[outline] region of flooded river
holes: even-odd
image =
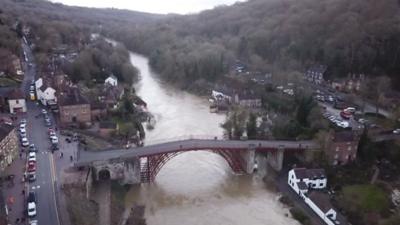
[[[154,183],[142,185],[140,188],[132,189],[129,193],[128,199],[138,202],[146,206],[145,217],[149,225],[174,225],[178,224],[193,225],[241,225],[245,224],[252,225],[299,225],[296,221],[284,215],[288,212],[277,200],[277,195],[269,191],[259,177],[244,175],[240,176],[233,174],[229,166],[221,156],[205,151],[182,153],[169,161],[161,170]],[[157,122],[154,129],[146,132],[146,142],[173,138],[190,135],[222,136],[223,132],[219,125],[224,121],[225,115],[210,114],[207,100],[176,89],[160,81],[154,73],[150,70],[147,58],[131,53],[131,60],[134,66],[138,68],[140,72],[141,80],[136,87],[137,93],[147,102],[149,111],[154,114]]]

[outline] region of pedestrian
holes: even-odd
[[[22,153],[19,153],[20,160],[22,157]]]
[[[16,223],[19,223],[20,219],[18,217],[16,220]]]
[[[73,160],[73,156],[71,154],[70,159],[71,163]]]
[[[22,195],[25,195],[25,190],[22,190]]]
[[[63,158],[63,152],[61,152],[61,158]]]

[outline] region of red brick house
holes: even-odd
[[[326,154],[328,158],[329,163],[333,165],[344,165],[353,161],[356,159],[359,140],[359,135],[358,135],[352,131],[340,131],[333,134],[331,138],[331,142],[328,148],[326,148]]]

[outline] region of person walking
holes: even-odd
[[[71,163],[73,160],[73,156],[71,154],[70,159]]]

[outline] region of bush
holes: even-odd
[[[296,207],[295,207],[291,209],[290,210],[291,215],[292,213],[293,218],[300,222],[302,224],[306,225],[310,223],[309,217],[308,216],[304,214],[302,210]]]

